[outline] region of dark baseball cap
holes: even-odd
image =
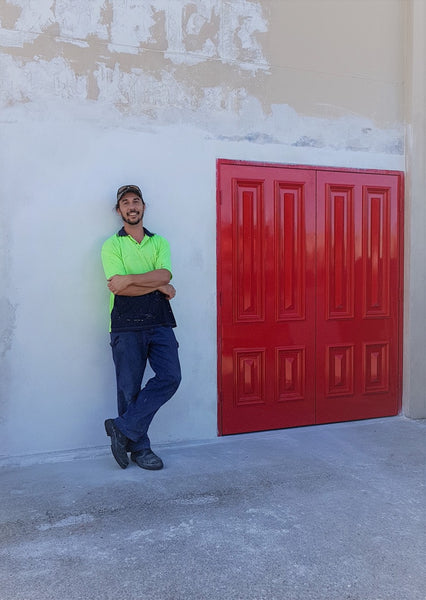
[[[118,188],[117,193],[117,202],[119,202],[123,196],[127,193],[131,192],[135,194],[141,198],[142,201],[143,199],[142,193],[139,187],[135,185],[125,185]]]

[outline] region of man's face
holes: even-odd
[[[119,203],[117,211],[121,216],[124,222],[130,225],[135,225],[139,224],[142,220],[144,212],[144,205],[140,197],[132,192],[127,192],[121,199]]]

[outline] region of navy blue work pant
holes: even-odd
[[[153,418],[159,408],[171,398],[176,391],[181,381],[181,373],[178,355],[178,345],[172,327],[157,326],[145,330],[130,332],[111,333],[111,346],[116,371],[118,412],[119,417],[115,419],[115,423],[119,430],[129,438],[128,451],[135,452],[150,448],[150,441],[147,432]],[[141,389],[142,381],[147,361],[154,372],[154,376],[148,380],[145,386]]]

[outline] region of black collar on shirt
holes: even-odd
[[[122,227],[117,234],[119,236],[128,236],[129,234],[125,231],[124,227]],[[149,237],[153,237],[155,234],[151,232],[144,227],[143,226],[143,230],[145,234]]]

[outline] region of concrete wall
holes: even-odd
[[[102,241],[121,226],[113,210],[115,188],[127,182],[142,186],[147,201],[146,226],[168,238],[173,249],[174,283],[179,293],[174,301],[184,378],[176,397],[160,411],[151,429],[153,442],[210,438],[216,436],[216,230],[215,162],[217,158],[384,169],[404,170],[404,64],[406,4],[403,0],[155,0],[91,0],[9,0],[2,3],[0,37],[1,168],[0,275],[0,454],[8,456],[106,445],[102,421],[115,413],[114,375],[108,342],[108,297],[99,257]]]
[[[407,76],[406,95],[407,117],[406,191],[405,298],[405,342],[404,365],[404,411],[407,416],[414,418],[426,418],[426,372],[425,365],[426,321],[425,317],[426,297],[425,246],[426,216],[425,192],[426,188],[426,75],[426,3],[422,0],[412,0],[408,14],[407,41]]]

